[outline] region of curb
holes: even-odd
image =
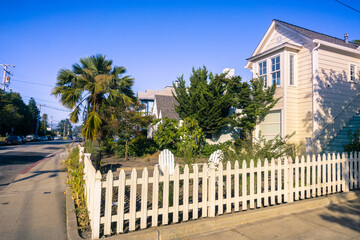
[[[71,191],[69,186],[67,186],[66,189],[66,221],[67,235],[67,239],[72,240],[82,240],[84,239],[80,237],[78,233],[77,222],[75,211],[75,208],[73,200],[71,198]]]
[[[167,239],[171,239],[188,237],[194,235],[202,234],[215,231],[230,229],[243,224],[251,223],[256,221],[269,219],[311,210],[353,200],[360,199],[360,191],[357,190],[349,192],[336,194],[298,201],[291,203],[284,204],[247,211],[218,216],[214,218],[207,218],[186,222],[153,228],[114,236],[105,238],[110,240],[121,239],[160,239],[158,240]]]

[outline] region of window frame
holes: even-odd
[[[268,71],[267,72],[268,67],[267,69],[268,64],[267,63],[267,59],[262,60],[264,61],[259,61],[258,64],[258,70],[259,78],[265,77],[264,80],[264,88],[267,88],[268,86],[268,81],[267,77]],[[264,67],[264,62],[265,64],[265,73],[263,73]]]
[[[349,82],[355,82],[356,80],[357,65],[353,63],[349,63]],[[354,67],[354,73],[353,71],[354,75],[352,80],[352,73],[351,75],[352,71],[352,67]]]
[[[275,79],[276,83],[275,82],[276,86],[282,86],[281,75],[282,75],[281,72],[281,54],[278,54],[270,58],[271,68],[270,77],[271,75],[271,83],[274,84],[273,75],[274,74],[275,74],[279,73],[279,77]],[[273,61],[271,60],[275,59],[275,70],[273,70]],[[279,58],[279,62],[277,64],[276,59],[277,58]],[[276,69],[276,66],[279,65],[279,69]],[[278,81],[280,82],[277,82]]]

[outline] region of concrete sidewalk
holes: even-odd
[[[360,239],[360,204],[359,200],[351,201],[299,213],[295,213],[290,215],[266,220],[259,221],[234,227],[230,229],[208,233],[200,235],[186,237],[180,239],[201,240],[214,240],[221,239],[242,240],[273,239],[281,240],[296,239],[324,239],[328,240],[353,239]]]
[[[65,184],[66,178],[66,173],[62,170],[61,163],[62,159],[59,153],[56,155],[42,160],[33,166],[26,173],[18,175],[16,179],[0,193],[0,239],[66,239],[65,214],[65,198],[64,193],[66,188]],[[55,153],[64,152],[62,150]]]

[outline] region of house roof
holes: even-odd
[[[179,120],[179,116],[175,109],[174,105],[178,105],[178,103],[173,96],[159,95],[155,95],[155,99],[157,108],[157,112],[159,113],[161,112],[162,117],[165,117],[171,119],[175,119]]]
[[[273,20],[277,23],[278,23],[282,24],[292,29],[309,38],[313,40],[315,39],[322,40],[327,42],[336,44],[341,46],[348,47],[353,49],[357,49],[359,46],[359,45],[349,41],[347,44],[343,39],[342,39],[331,36],[314,31],[301,27],[291,24],[275,19]]]
[[[137,92],[137,97],[141,100],[153,100],[155,99],[155,95],[161,95],[172,96],[172,92],[175,92],[173,87],[171,86],[167,86],[161,90],[145,90],[145,92]]]

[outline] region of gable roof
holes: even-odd
[[[171,86],[167,86],[161,90],[145,90],[145,92],[137,92],[137,97],[141,100],[153,100],[155,99],[155,95],[163,95],[172,96],[173,91],[174,93],[174,88]]]
[[[280,25],[282,24],[286,26],[313,40],[316,39],[325,41],[331,43],[346,47],[353,48],[351,49],[356,49],[360,46],[359,45],[349,41],[347,44],[343,39],[342,39],[331,36],[314,31],[301,27],[282,21],[275,19],[273,20]]]
[[[179,105],[173,96],[159,95],[155,95],[155,98],[158,115],[161,112],[162,117],[165,117],[171,119],[175,119],[179,120],[179,116],[175,109],[174,104]]]

